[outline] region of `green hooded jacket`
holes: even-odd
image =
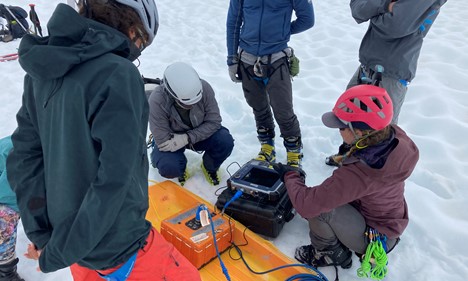
[[[148,162],[145,142],[148,120],[148,106],[141,77],[138,70],[129,59],[132,42],[122,33],[105,25],[85,18],[65,4],[59,4],[48,23],[49,36],[43,38],[27,35],[22,40],[19,49],[19,62],[26,72],[22,105],[17,115],[18,127],[12,135],[13,149],[7,160],[8,180],[16,193],[23,225],[28,237],[42,252],[38,261],[42,272],[50,272],[76,264],[92,269],[108,269],[123,263],[142,247],[152,226],[145,218],[148,207]]]

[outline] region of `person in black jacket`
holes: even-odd
[[[109,280],[201,280],[195,267],[158,233],[145,218],[148,207],[148,160],[146,150],[146,136],[149,110],[142,79],[136,66],[132,63],[153,40],[159,27],[157,9],[153,0],[86,0],[79,3],[80,13],[65,4],[58,5],[47,25],[49,36],[45,38],[29,35],[22,38],[19,48],[19,62],[26,73],[24,84],[23,103],[17,115],[18,126],[12,136],[13,149],[7,160],[8,180],[16,194],[24,229],[32,244],[28,249],[28,258],[38,258],[41,271],[51,272],[70,266],[74,281],[102,281],[104,276]]]

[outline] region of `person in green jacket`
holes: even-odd
[[[40,270],[46,273],[70,266],[74,280],[146,280],[200,280],[198,271],[157,232],[145,218],[148,207],[148,164],[146,138],[149,111],[142,78],[136,66],[132,63],[153,40],[158,28],[158,12],[153,0],[87,0],[78,2],[79,12],[64,4],[59,4],[47,24],[49,36],[42,38],[26,34],[19,47],[19,63],[26,72],[22,105],[17,115],[18,126],[12,136],[14,147],[7,160],[8,179],[17,196],[21,217],[26,234],[36,248],[28,248],[29,257],[38,258]]]
[[[19,219],[19,210],[16,201],[16,197],[9,184],[7,179],[6,164],[6,160],[9,153],[13,146],[11,141],[11,137],[10,136],[0,139],[0,281],[25,281],[17,274],[17,264],[19,260],[16,256],[15,246],[16,246],[17,227]]]

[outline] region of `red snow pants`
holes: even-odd
[[[153,228],[148,236],[146,246],[138,251],[137,258],[133,270],[126,281],[158,281],[162,280],[167,281],[201,281],[200,275],[197,269],[171,244],[166,241],[160,233]],[[70,267],[74,281],[103,281],[96,271],[75,264]],[[109,275],[120,267],[120,265],[111,269],[99,271],[102,275]]]

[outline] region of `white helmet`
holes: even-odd
[[[170,94],[178,101],[183,104],[188,105],[192,105],[196,103],[201,100],[203,91],[201,81],[197,73],[193,67],[185,63],[181,62],[177,62],[168,66],[164,72],[163,85],[166,90]]]
[[[154,0],[115,0],[115,1],[124,5],[129,6],[136,10],[142,22],[145,29],[149,36],[148,40],[147,45],[151,44],[158,30],[159,24],[159,20],[157,8]]]

